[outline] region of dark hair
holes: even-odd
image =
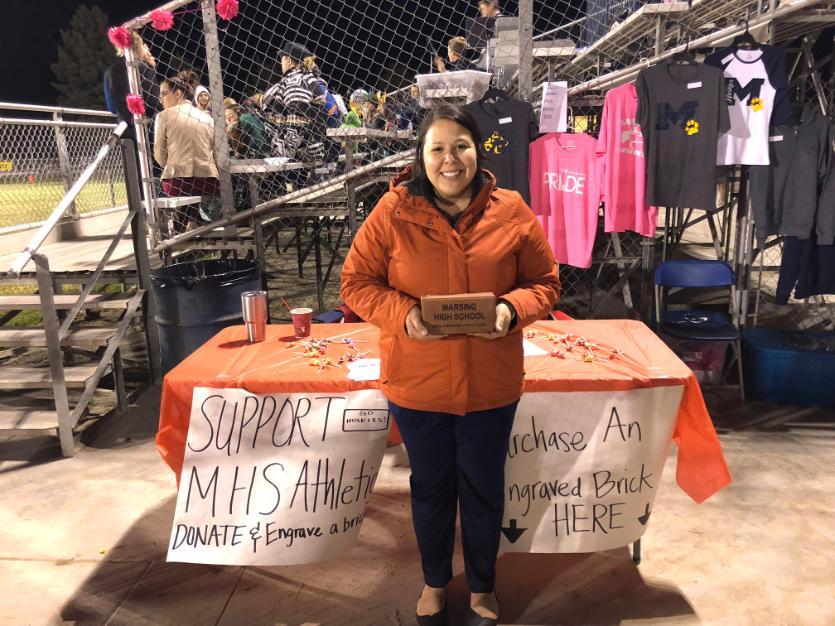
[[[193,99],[196,86],[198,82],[198,75],[192,70],[185,70],[167,78],[163,82],[168,83],[173,90],[183,92],[185,99],[189,100]]]
[[[472,188],[474,197],[481,189],[485,181],[481,172],[483,163],[483,159],[481,147],[481,136],[476,122],[470,113],[457,106],[449,104],[441,104],[430,110],[423,121],[418,132],[412,175],[406,186],[413,195],[426,197],[431,202],[435,203],[435,193],[434,188],[427,175],[423,162],[423,149],[427,134],[432,125],[439,120],[447,120],[452,121],[464,127],[470,135],[475,145],[477,155],[476,172],[472,182]]]

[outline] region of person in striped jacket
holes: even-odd
[[[325,128],[322,112],[325,105],[325,90],[321,81],[304,65],[304,59],[314,57],[312,53],[303,45],[293,42],[286,42],[280,51],[282,69],[284,76],[265,93],[263,103],[264,110],[278,130],[273,142],[275,155],[286,157],[290,160],[302,160],[306,162],[315,162],[323,160]]]

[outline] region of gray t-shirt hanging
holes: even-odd
[[[719,135],[730,129],[728,109],[724,99],[724,78],[722,70],[704,65],[666,61],[640,72],[636,84],[639,101],[637,116],[644,137],[646,161],[646,202],[654,206],[710,209],[715,208],[715,185],[717,144]]]

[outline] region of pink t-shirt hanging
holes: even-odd
[[[658,208],[646,205],[646,172],[643,135],[636,119],[638,98],[634,84],[628,83],[611,90],[606,94],[597,147],[598,154],[602,157],[603,179],[604,220],[606,232],[617,232],[632,231],[645,236],[654,236],[657,222]]]
[[[534,141],[530,147],[530,172],[531,206],[546,233],[556,259],[560,263],[582,268],[590,268],[601,197],[601,175],[595,139],[586,134],[551,133]]]

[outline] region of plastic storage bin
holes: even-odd
[[[743,358],[746,394],[753,399],[775,404],[835,407],[835,333],[819,332],[783,331],[758,328],[745,330],[743,334]]]
[[[720,383],[728,346],[728,342],[721,342],[717,341],[711,342],[673,338],[662,334],[662,338],[673,351],[693,372],[697,380],[701,384],[715,385]]]

